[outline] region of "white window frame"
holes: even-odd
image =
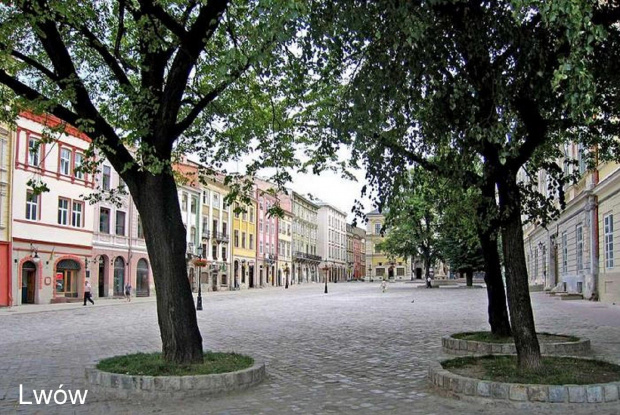
[[[71,149],[66,148],[61,146],[60,151],[60,163],[59,167],[60,171],[60,174],[67,176],[71,175],[71,163],[72,153]]]
[[[84,204],[83,202],[77,201],[73,200],[75,201],[72,201],[71,220],[71,225],[74,227],[82,227],[85,225],[83,223]],[[79,209],[76,209],[77,206],[79,206]]]
[[[73,167],[73,174],[75,178],[82,180],[84,179],[84,173],[80,170],[77,169],[83,164],[83,158],[84,158],[83,154],[79,153],[80,152],[75,152],[74,156]]]
[[[59,225],[68,226],[69,222],[70,200],[66,198],[58,197],[58,215],[57,220]]]
[[[562,233],[562,273],[565,274],[568,272],[568,241],[567,232],[565,231],[563,232]]]
[[[582,224],[578,224],[576,227],[576,263],[578,271],[583,270],[583,228]]]
[[[26,196],[26,207],[25,216],[26,220],[35,221],[39,220],[39,216],[40,195],[36,195],[31,191],[27,191]]]
[[[28,139],[28,165],[35,167],[39,167],[41,160],[41,155],[42,145],[37,138],[30,136]],[[33,150],[38,142],[38,146],[36,151]]]
[[[605,268],[609,269],[614,267],[613,234],[613,214],[608,214],[603,217],[604,231],[604,238],[605,260]]]

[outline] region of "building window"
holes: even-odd
[[[80,179],[84,179],[84,174],[81,170],[81,169],[83,162],[83,155],[79,153],[75,153],[74,158],[74,164],[73,173],[75,178]]]
[[[568,272],[568,250],[567,233],[565,230],[562,234],[562,273],[565,274]]]
[[[192,197],[191,200],[190,208],[190,212],[193,214],[196,214],[197,212],[197,199],[194,197]]]
[[[249,216],[250,220],[249,221],[253,223],[254,221],[254,211],[253,207],[250,207],[249,212]]]
[[[110,190],[111,182],[111,170],[110,166],[105,166],[104,164],[103,169],[102,184],[102,188],[105,192]]]
[[[581,224],[579,224],[576,228],[576,256],[577,270],[582,270],[583,268],[583,229]]]
[[[38,195],[31,191],[27,191],[26,200],[26,214],[25,216],[27,220],[38,220],[38,215],[39,195]]]
[[[193,225],[190,229],[190,240],[192,244],[196,244],[196,227],[194,226]]]
[[[613,214],[609,214],[604,217],[604,233],[605,255],[605,268],[613,268],[614,266],[613,238]]]
[[[227,234],[227,222],[223,222],[222,225],[222,233],[225,237]]]
[[[212,256],[214,260],[217,260],[218,259],[217,254],[217,245],[212,245]]]
[[[255,235],[251,234],[249,236],[249,249],[254,249],[254,236]]]
[[[116,235],[119,235],[124,236],[125,234],[125,219],[126,215],[125,212],[121,211],[117,211],[116,214]]]
[[[209,205],[209,194],[208,190],[204,190],[202,197],[202,203],[205,205]]]
[[[374,233],[378,235],[379,233],[380,235],[381,228],[381,224],[379,223],[375,223],[375,231]]]
[[[65,148],[61,148],[60,153],[60,173],[67,176],[70,174],[71,152],[70,150]]]
[[[225,261],[227,260],[227,250],[226,246],[222,246],[222,260]]]
[[[110,227],[109,229],[110,221],[110,210],[107,208],[100,208],[100,223],[99,232],[109,234],[110,232]]]
[[[77,227],[83,227],[83,220],[84,204],[83,202],[73,201],[72,206],[72,223],[71,221],[72,226]]]
[[[262,254],[263,254],[263,241],[260,241],[259,244],[259,253]]]
[[[61,225],[68,225],[69,211],[69,200],[61,198],[59,198],[58,201],[58,224]]]
[[[241,246],[244,250],[246,247],[246,233],[244,232],[242,232],[241,242]]]
[[[239,232],[238,230],[234,230],[234,247],[237,248],[239,247]]]
[[[188,204],[188,196],[187,194],[183,192],[182,194],[181,203],[181,209],[183,212],[187,212]]]
[[[238,210],[239,208],[238,204],[235,203],[234,206],[234,216],[237,220],[238,219],[240,218],[240,214]]]
[[[28,165],[38,167],[41,159],[41,148],[42,144],[36,139],[30,136],[28,143],[29,150],[28,157]]]
[[[213,195],[213,207],[216,208],[220,209],[219,200],[219,194],[218,194],[214,192]]]
[[[586,157],[584,149],[582,144],[579,144],[578,149],[578,158],[579,174],[582,175],[585,173],[586,169]]]
[[[263,220],[261,219],[259,219],[259,233],[263,233]]]
[[[141,218],[138,214],[137,227],[137,237],[141,239],[144,239],[144,232]]]

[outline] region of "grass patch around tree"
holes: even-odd
[[[464,340],[491,343],[514,343],[513,337],[497,336],[490,332],[486,331],[481,331],[479,332],[466,332],[453,334],[451,337]],[[559,335],[542,332],[537,334],[539,342],[544,343],[544,342],[549,343],[572,342],[576,342],[580,340],[578,337],[563,335]]]
[[[443,368],[459,375],[468,377],[497,382],[529,384],[558,385],[574,384],[578,385],[602,383],[620,381],[620,366],[602,361],[562,357],[548,356],[542,357],[542,369],[535,372],[522,372],[517,369],[517,356],[483,356],[481,357],[463,357],[442,362]]]
[[[237,371],[251,367],[255,361],[250,357],[234,353],[209,352],[205,352],[204,357],[204,361],[202,364],[182,365],[167,362],[162,359],[160,352],[155,353],[139,353],[112,357],[104,359],[97,364],[97,369],[107,372],[120,374],[150,376],[183,376],[217,374]]]

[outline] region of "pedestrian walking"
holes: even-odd
[[[381,284],[382,292],[385,293],[387,288],[387,281],[384,279],[383,279]]]
[[[85,283],[84,294],[84,301],[83,306],[85,306],[87,305],[87,301],[90,301],[91,304],[94,305],[94,301],[92,300],[91,285],[89,281],[86,281]]]
[[[127,283],[125,286],[125,296],[127,301],[130,302],[131,300],[131,290],[132,288],[129,282],[127,282]]]

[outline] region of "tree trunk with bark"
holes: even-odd
[[[134,187],[131,192],[142,221],[148,253],[150,258],[156,290],[158,320],[162,342],[162,353],[164,360],[181,364],[199,363],[203,361],[202,339],[197,323],[195,307],[187,274],[186,251],[186,230],[183,224],[178,199],[177,188],[172,175],[165,173],[155,175],[147,173],[142,175],[138,184],[132,186],[132,181],[128,180],[128,186]]]
[[[497,177],[499,196],[500,214],[503,222],[502,231],[503,252],[505,261],[508,302],[512,324],[512,331],[517,351],[519,370],[535,371],[540,369],[541,365],[540,347],[536,333],[534,319],[529,291],[527,269],[523,241],[523,233],[522,229],[520,195],[516,179],[516,172],[506,171]]]
[[[505,290],[501,272],[501,267],[499,254],[498,250],[497,235],[479,229],[478,232],[484,259],[485,281],[487,291],[488,303],[488,316],[492,334],[501,337],[507,337],[512,335],[510,322],[508,317],[508,313]]]
[[[499,337],[507,337],[512,335],[507,306],[505,289],[501,271],[501,266],[498,245],[498,233],[492,223],[497,215],[497,207],[495,197],[495,183],[492,179],[493,174],[485,164],[483,182],[480,187],[482,199],[477,208],[477,232],[482,250],[484,262],[485,280],[488,302],[488,315],[491,333]]]

